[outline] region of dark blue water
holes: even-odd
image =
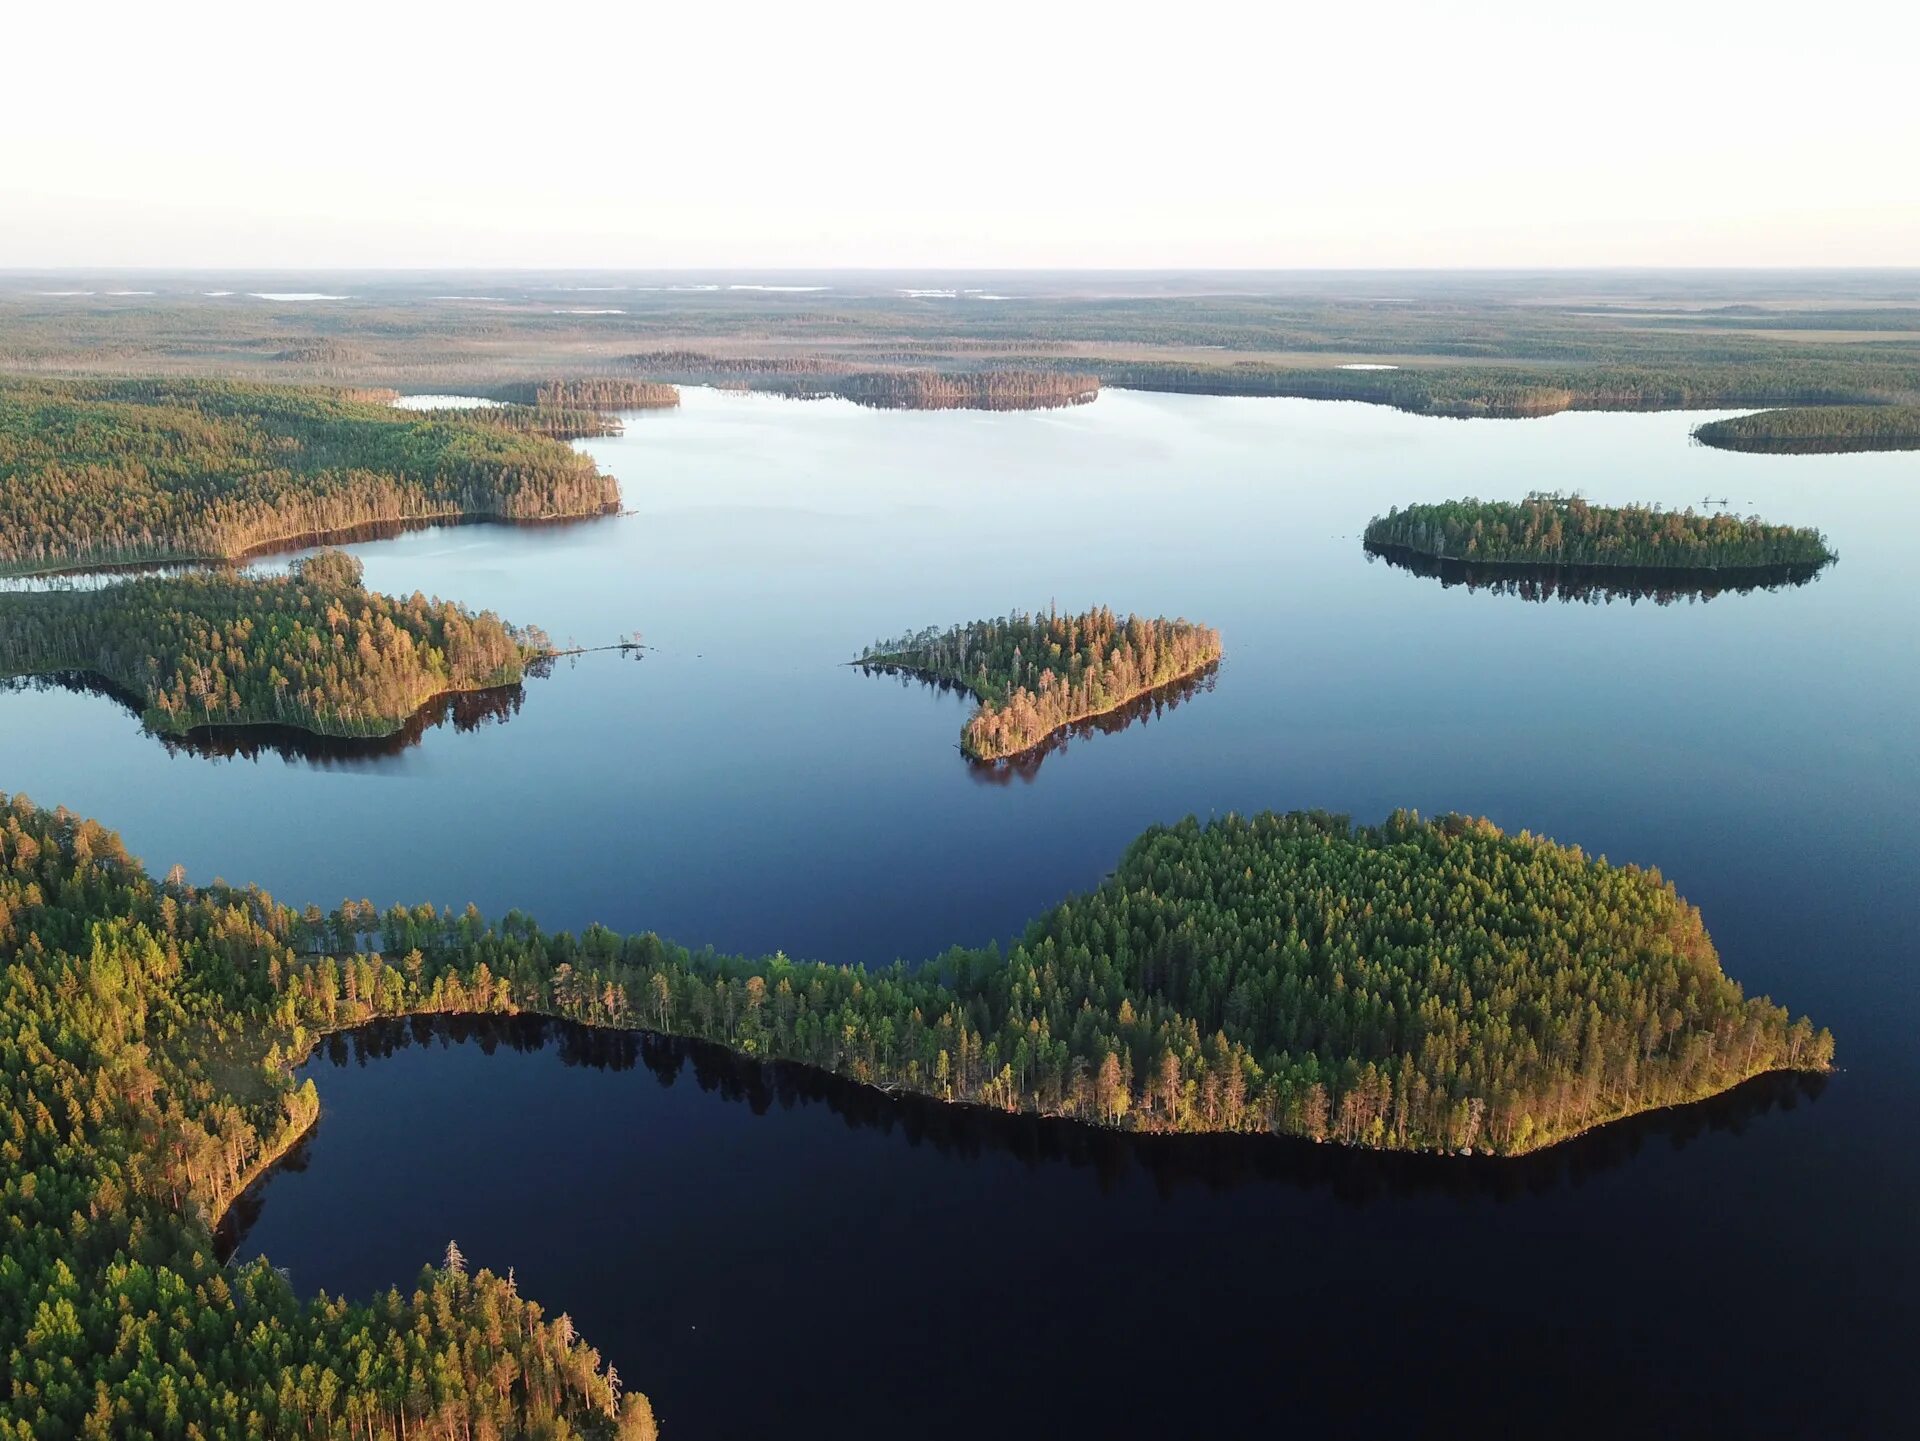
[[[1914,853],[1920,837],[1920,611],[1909,581],[1920,466],[1913,456],[1767,457],[1690,446],[1694,416],[1567,415],[1529,422],[1439,422],[1361,406],[1117,394],[1063,413],[918,415],[699,392],[590,449],[621,477],[635,515],[582,528],[434,530],[358,548],[374,587],[434,591],[592,645],[643,631],[645,659],[594,654],[529,684],[518,712],[468,730],[438,725],[397,756],[317,762],[170,754],[106,699],[57,692],[0,696],[0,785],[107,819],[153,867],[260,881],[284,898],[521,906],[552,926],[600,921],[728,948],[867,962],[1005,936],[1067,892],[1094,884],[1141,827],[1193,812],[1322,806],[1373,821],[1396,805],[1468,811],[1662,869],[1703,909],[1730,974],[1835,1031],[1842,1070],[1819,1098],[1674,1150],[1659,1139],[1581,1185],[1507,1199],[1416,1191],[1349,1208],[1328,1186],[1102,1187],[1073,1165],[934,1151],[805,1105],[763,1116],[682,1085],[666,1113],[647,1078],[450,1048],[319,1075],[326,1109],[309,1170],[274,1181],[252,1239],[307,1285],[361,1290],[404,1278],[448,1238],[572,1312],[687,1438],[806,1420],[801,1434],[861,1434],[883,1417],[938,1435],[1022,1413],[1073,1434],[1236,1419],[1359,1430],[1459,1407],[1544,1426],[1685,1407],[1786,1432],[1815,1414],[1857,1435],[1908,1429],[1900,1370],[1920,1327],[1916,1303],[1920,986]],[[1544,604],[1452,587],[1365,558],[1359,530],[1394,502],[1578,488],[1597,501],[1713,499],[1827,532],[1842,560],[1809,586],[1683,603]],[[984,781],[957,755],[961,700],[840,665],[882,634],[1054,602],[1189,616],[1221,627],[1228,652],[1213,689],[1140,725],[1075,741],[1029,774]],[[357,1140],[356,1105],[435,1133],[433,1145]],[[708,1351],[664,1329],[696,1310],[733,1339]],[[659,1184],[586,1204],[646,1163]],[[556,1249],[592,1241],[592,1265],[563,1266]],[[391,1171],[396,1191],[353,1199]]]

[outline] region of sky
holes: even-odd
[[[324,3],[28,4],[9,12],[0,103],[0,268],[39,267],[1295,267],[1920,264],[1920,105],[1913,100],[1920,4],[1526,3],[1125,4],[1051,0],[926,5],[736,0],[711,5]]]

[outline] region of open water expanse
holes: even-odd
[[[670,1438],[1162,1434],[1227,1431],[1442,1435],[1469,1418],[1489,1433],[1912,1435],[1911,1362],[1920,1333],[1920,603],[1914,587],[1920,458],[1735,455],[1689,444],[1698,413],[1454,422],[1357,405],[1107,393],[1089,406],[1035,414],[909,413],[690,390],[680,410],[631,415],[625,435],[583,444],[621,479],[632,514],[576,526],[437,528],[355,547],[375,589],[437,593],[591,646],[643,632],[647,651],[583,655],[492,705],[459,708],[387,753],[223,755],[164,746],[110,699],[54,689],[0,693],[0,785],[113,824],[154,871],[260,882],[281,898],[521,907],[552,928],[598,922],[728,949],[873,963],[1012,936],[1046,905],[1096,884],[1139,830],[1192,813],[1323,807],[1373,822],[1395,806],[1467,811],[1660,869],[1701,908],[1731,975],[1835,1032],[1840,1070],[1821,1086],[1764,1083],[1711,1106],[1629,1125],[1521,1164],[1352,1156],[1301,1143],[1153,1144],[939,1111],[695,1050],[536,1026],[386,1029],[315,1055],[324,1118],[299,1157],[256,1196],[240,1253],[268,1255],[309,1292],[403,1287],[449,1239],[576,1323],[658,1407]],[[1453,586],[1366,557],[1359,532],[1393,503],[1576,488],[1597,502],[1715,503],[1825,530],[1842,559],[1809,585],[1713,596],[1572,601]],[[1227,655],[1211,686],[1119,731],[1086,735],[1020,771],[972,769],[957,752],[962,699],[843,664],[883,635],[1052,603],[1184,616],[1220,627]]]

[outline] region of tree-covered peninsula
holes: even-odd
[[[587,458],[544,434],[530,419],[528,432],[466,413],[422,415],[394,409],[373,392],[182,380],[0,380],[0,575],[132,564],[236,559],[254,551],[385,525],[467,517],[527,522],[604,513],[618,507],[619,487]]]
[[[1445,560],[1492,565],[1618,567],[1639,570],[1724,571],[1823,566],[1835,558],[1820,532],[1724,513],[1703,514],[1644,506],[1600,507],[1574,496],[1535,492],[1522,502],[1466,500],[1398,507],[1368,523],[1363,540],[1369,548]]]
[[[975,760],[998,760],[1022,754],[1072,723],[1113,711],[1153,691],[1199,673],[1218,662],[1223,651],[1217,630],[1183,620],[1120,618],[1110,609],[1099,608],[1077,615],[1015,613],[1010,616],[910,634],[868,646],[858,663],[881,670],[904,671],[970,691],[981,703],[962,729],[962,751]]]
[[[153,881],[98,824],[0,795],[0,1346],[8,1412],[22,1436],[457,1437],[497,1434],[652,1437],[653,1415],[574,1334],[495,1275],[468,1275],[455,1247],[411,1289],[360,1301],[299,1299],[265,1261],[228,1271],[215,1263],[211,1229],[225,1208],[317,1119],[318,1097],[291,1073],[318,1035],[394,1014],[538,1012],[593,1025],[694,1036],[932,1097],[1139,1130],[1273,1132],[1387,1148],[1526,1152],[1624,1114],[1706,1096],[1768,1069],[1828,1067],[1833,1039],[1729,981],[1695,912],[1657,875],[1476,820],[1396,815],[1375,829],[1318,813],[1186,823],[1145,833],[1101,887],[1042,916],[1010,951],[957,949],[922,967],[877,970],[692,953],[647,935],[545,933],[519,912],[490,927],[475,913],[350,903],[330,914],[281,906],[259,891]]]
[[[1694,435],[1701,443],[1721,449],[1765,453],[1832,453],[1920,449],[1920,405],[1854,405],[1778,409],[1706,423],[1696,428]]]
[[[527,662],[552,650],[544,634],[418,594],[398,599],[364,589],[359,561],[343,551],[323,551],[301,561],[284,577],[216,573],[140,578],[102,587],[0,595],[0,676],[84,674],[96,678],[139,709],[150,730],[170,736],[209,726],[280,725],[328,736],[371,737],[397,733],[425,705],[439,697],[518,683]]]

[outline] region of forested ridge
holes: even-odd
[[[1920,449],[1920,406],[1837,406],[1778,409],[1706,423],[1694,429],[1695,439],[1718,448],[1743,451],[1805,453]]]
[[[1835,558],[1818,530],[1766,523],[1756,516],[1742,518],[1728,513],[1699,514],[1645,506],[1600,507],[1575,496],[1536,492],[1521,502],[1466,500],[1398,507],[1368,523],[1364,538],[1367,546],[1399,549],[1434,558],[1496,564],[1615,566],[1648,569],[1714,570],[1736,568],[1821,566]]]
[[[981,704],[962,729],[962,750],[971,758],[986,760],[1006,758],[1031,749],[1065,726],[1115,709],[1158,688],[1192,675],[1219,660],[1222,650],[1218,631],[1180,619],[1118,618],[1111,609],[1099,608],[1077,615],[1022,613],[940,629],[934,628],[869,645],[860,663],[878,668],[906,670],[971,691]]]
[[[586,457],[539,433],[516,433],[513,421],[478,421],[472,412],[423,415],[401,411],[358,392],[188,380],[48,380],[0,379],[0,574],[152,562],[232,559],[265,547],[386,523],[460,516],[529,521],[600,513],[618,507],[619,487]]]
[[[552,649],[545,635],[423,595],[395,599],[363,588],[359,562],[343,551],[324,551],[297,563],[285,577],[216,573],[134,579],[98,588],[0,594],[0,676],[91,673],[138,705],[149,728],[162,734],[180,734],[198,727],[278,723],[329,736],[383,736],[401,730],[421,707],[438,696],[518,683],[527,661]]]
[[[316,1118],[317,1095],[290,1072],[318,1035],[391,1014],[522,1012],[713,1039],[747,1055],[794,1059],[876,1086],[1144,1131],[1270,1131],[1379,1147],[1527,1151],[1626,1113],[1703,1097],[1770,1068],[1826,1069],[1833,1039],[1726,979],[1698,916],[1656,873],[1594,861],[1575,849],[1459,817],[1394,816],[1375,829],[1314,812],[1155,827],[1133,844],[1108,882],[1037,920],[1011,951],[957,949],[922,967],[878,970],[692,953],[647,935],[545,933],[518,911],[489,927],[478,914],[354,903],[295,912],[257,891],[153,881],[98,824],[0,796],[0,1335],[11,1431],[23,1440],[75,1436],[421,1437],[654,1435],[652,1416],[585,1344],[496,1276],[467,1274],[456,1248],[409,1293],[302,1303],[264,1260],[229,1272],[213,1261],[210,1224]]]

